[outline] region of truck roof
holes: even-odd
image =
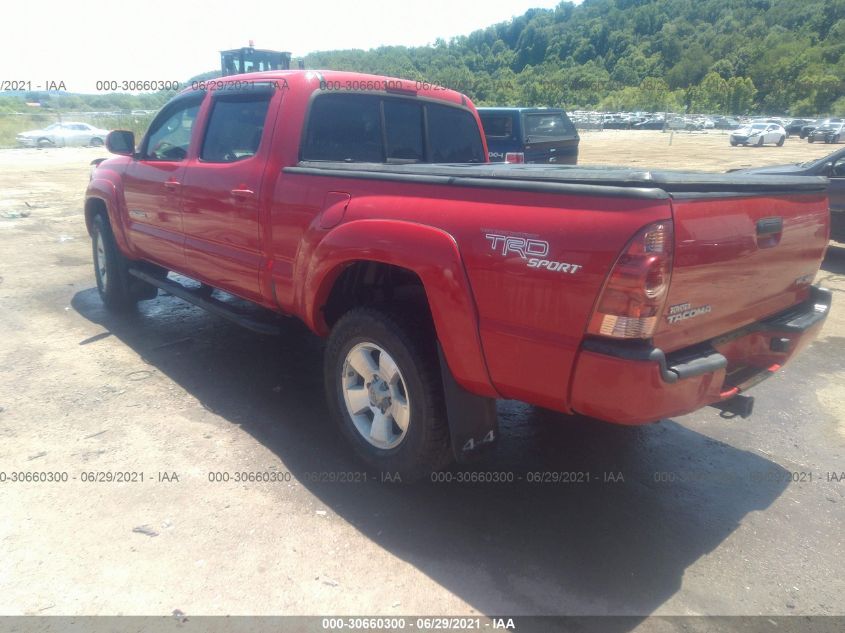
[[[500,112],[504,113],[507,112],[530,113],[548,113],[565,112],[564,108],[540,107],[504,107],[498,106],[496,107],[479,107],[476,109],[480,112]]]
[[[289,90],[303,89],[312,92],[319,89],[322,84],[331,84],[330,88],[325,88],[324,92],[339,92],[395,94],[399,96],[411,96],[437,100],[465,106],[471,104],[469,98],[459,92],[434,83],[353,72],[315,69],[316,70],[277,70],[225,76],[195,82],[181,92],[185,93],[196,89],[197,84],[204,84],[213,88],[223,83],[284,81]]]

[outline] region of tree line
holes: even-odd
[[[736,114],[756,113],[805,115],[845,113],[845,0],[685,0],[587,0],[577,6],[565,1],[553,9],[533,9],[518,17],[463,36],[421,47],[387,46],[368,51],[352,50],[317,52],[305,57],[306,67],[358,71],[430,81],[463,91],[480,105],[564,106],[570,109],[640,110]]]
[[[337,50],[311,53],[304,58],[306,68],[358,71],[430,82],[465,92],[479,105],[561,106],[570,109],[637,110],[724,114],[845,115],[845,0],[600,0],[585,0],[580,6],[564,1],[553,9],[531,9],[521,16],[466,35],[419,47],[387,46],[369,50]],[[46,101],[50,107],[69,109],[145,109],[158,107],[172,95],[171,91],[142,95],[54,95]],[[25,97],[0,97],[0,111],[20,109]],[[220,73],[211,72],[201,75],[206,78]]]

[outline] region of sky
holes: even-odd
[[[50,82],[63,82],[68,92],[96,92],[96,81],[184,81],[195,74],[219,68],[219,50],[246,46],[253,39],[255,47],[291,51],[295,58],[314,51],[350,48],[368,49],[384,45],[422,45],[464,34],[523,14],[529,8],[553,8],[560,0],[427,0],[415,2],[372,0],[335,1],[329,0],[208,0],[196,3],[185,0],[97,0],[42,0],[38,2],[15,0],[5,3],[3,11],[6,28],[0,41],[0,81],[31,81],[33,91]]]

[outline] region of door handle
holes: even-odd
[[[766,217],[768,218],[763,218],[757,221],[756,228],[756,232],[758,236],[769,235],[782,232],[783,228],[783,221],[782,217]]]
[[[182,186],[180,182],[173,180],[164,182],[164,188],[171,192],[175,192],[179,191],[179,187]]]
[[[234,189],[229,193],[235,197],[251,197],[255,195],[253,190],[248,189]]]

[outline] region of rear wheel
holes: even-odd
[[[808,143],[814,143],[814,141],[813,137],[809,136],[807,138]]]
[[[343,434],[364,461],[383,472],[399,474],[405,482],[416,480],[444,467],[451,461],[448,428],[433,327],[415,318],[367,307],[353,309],[342,317],[332,330],[325,352],[324,375],[328,405]]]
[[[100,147],[104,145],[103,139],[96,137],[91,140],[90,145],[93,147]]]
[[[737,142],[735,140],[731,139],[730,141],[730,145],[735,147],[736,145],[737,147]]]

